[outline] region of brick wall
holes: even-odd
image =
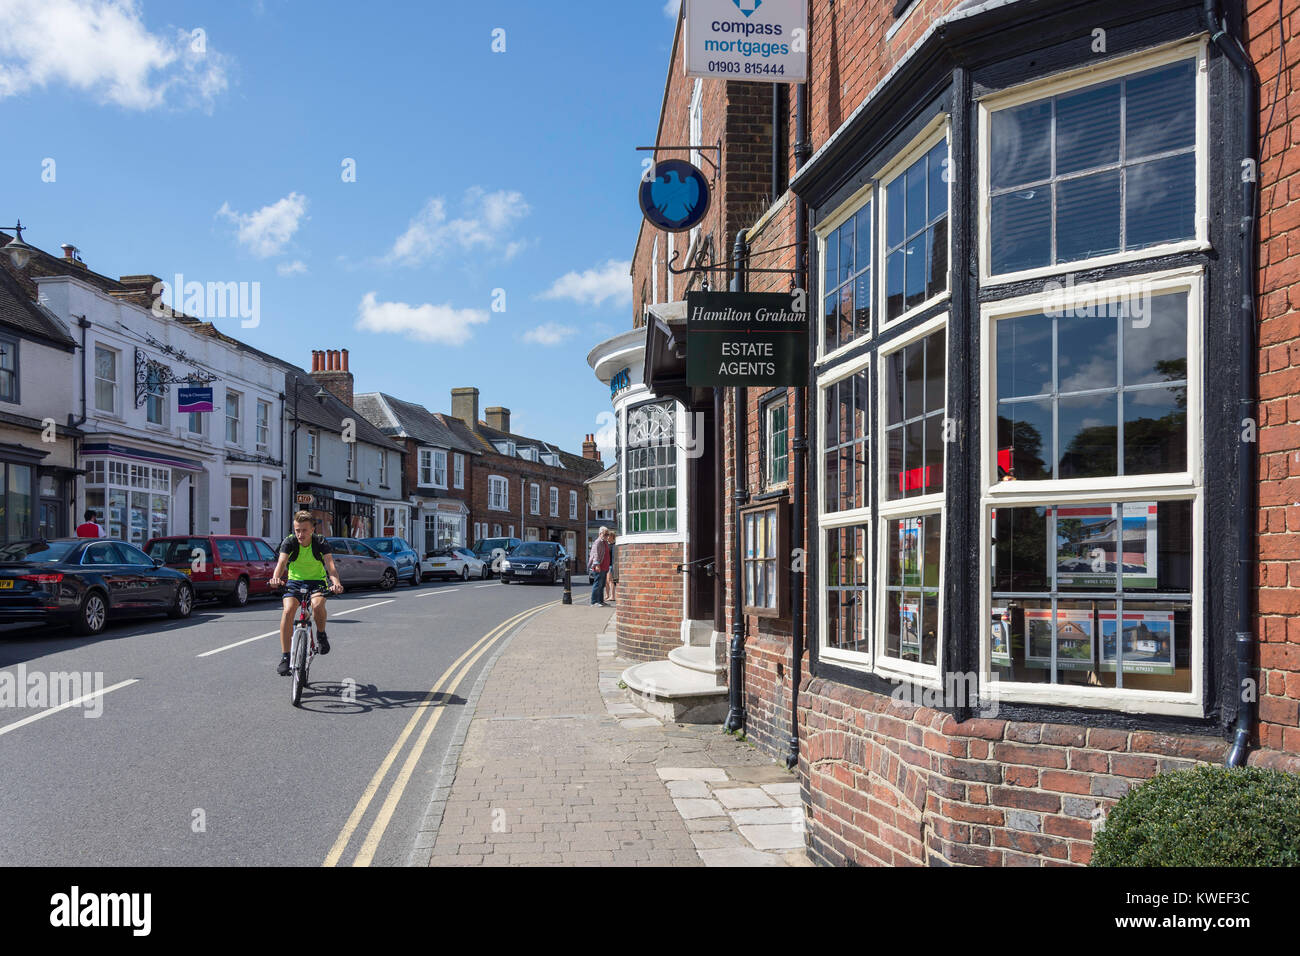
[[[617,644],[620,655],[633,660],[645,661],[666,659],[669,651],[682,643],[680,628],[683,603],[683,575],[673,569],[684,559],[682,544],[636,544],[631,537],[618,542],[619,581],[617,599]]]
[[[437,489],[438,497],[463,501],[468,506],[472,506],[474,488],[472,464],[475,456],[466,453],[447,450],[447,489]],[[404,498],[432,498],[435,489],[419,487],[419,453],[420,443],[412,439],[393,438],[393,440],[404,447],[407,453],[402,457],[402,492]],[[455,454],[460,454],[465,458],[464,475],[464,488],[453,488]],[[473,534],[473,519],[469,517],[467,532],[471,539]],[[466,544],[473,544],[472,539]]]
[[[1248,2],[1247,48],[1261,78],[1259,128],[1263,134],[1272,115],[1273,131],[1264,137],[1260,154],[1259,347],[1259,548],[1258,587],[1259,743],[1262,748],[1300,754],[1300,367],[1300,147],[1300,51],[1293,42],[1300,25],[1300,0],[1285,0],[1283,19],[1287,44],[1287,72],[1282,73],[1276,0]]]
[[[472,472],[472,478],[467,478],[471,493],[469,525],[472,538],[474,522],[487,522],[491,533],[493,525],[501,524],[501,535],[507,535],[510,524],[515,526],[515,536],[526,540],[525,528],[537,527],[539,540],[548,540],[548,528],[574,532],[578,545],[578,568],[583,567],[586,529],[586,490],[583,480],[586,476],[567,469],[559,469],[543,464],[491,453],[472,457],[468,470]],[[503,511],[489,508],[491,474],[503,477],[509,481],[508,509]],[[539,514],[532,514],[528,493],[524,484],[539,484]],[[559,517],[551,516],[549,508],[549,490],[552,486],[560,489]],[[569,494],[575,490],[579,497],[578,518],[569,519]]]
[[[811,679],[800,697],[801,746],[800,771],[806,790],[810,851],[822,862],[835,865],[970,865],[993,866],[1085,865],[1091,858],[1094,822],[1132,787],[1158,772],[1190,768],[1199,762],[1221,763],[1228,745],[1222,739],[976,718],[959,724],[949,715],[822,679]]]

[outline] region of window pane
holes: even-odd
[[[947,167],[945,163],[947,156],[947,144],[945,140],[932,148],[927,157],[928,165],[928,221],[932,222],[947,212],[948,184],[944,178]]]
[[[997,321],[995,330],[997,354],[998,398],[1050,394],[1053,390],[1052,320],[1042,315],[1027,315]]]
[[[1118,162],[1120,146],[1120,82],[1115,82],[1058,98],[1056,124],[1056,175],[1063,175],[1086,169]]]
[[[925,446],[922,478],[918,494],[931,494],[943,491],[944,460],[945,444],[943,440],[943,417],[937,415],[928,417],[925,421]]]
[[[1193,569],[1192,541],[1193,529],[1193,506],[1191,501],[1165,501],[1156,504],[1156,579],[1155,589],[1164,593],[1184,592],[1191,593]],[[1139,586],[1141,582],[1130,584],[1126,579],[1125,586],[1126,591]]]
[[[838,286],[839,260],[839,242],[837,233],[831,233],[827,238],[825,244],[825,251],[826,260],[824,264],[825,287],[824,291],[828,293]]]
[[[923,585],[927,587],[938,587],[940,576],[941,548],[941,533],[942,521],[940,515],[929,515],[924,518],[924,544]]]
[[[924,419],[911,422],[903,426],[904,440],[904,457],[902,470],[896,481],[890,481],[905,497],[912,497],[924,493],[923,449],[925,428]]]
[[[838,329],[838,302],[839,298],[837,293],[832,293],[825,298],[823,319],[824,341],[824,350],[828,353],[838,347],[837,333]]]
[[[907,346],[903,351],[904,360],[904,418],[913,418],[924,413],[925,373],[925,360],[924,341]]]
[[[999,508],[994,511],[995,519],[993,523],[994,545],[992,588],[994,592],[1027,592],[1044,591],[1050,589],[1047,507]]]
[[[921,648],[920,660],[922,664],[935,665],[937,661],[939,623],[938,602],[938,593],[933,591],[923,592],[921,603],[921,632],[920,636]]]
[[[854,260],[854,225],[852,217],[837,230],[839,246],[838,265],[836,276],[836,285],[847,282],[853,272]]]
[[[946,356],[946,330],[940,330],[925,339],[927,374],[925,388],[925,412],[943,411],[946,405],[945,382]]]
[[[906,230],[909,236],[926,226],[928,219],[926,212],[926,189],[927,183],[925,158],[909,167],[902,178],[905,180]]]
[[[991,266],[994,273],[1009,272],[1051,264],[1051,187],[1041,186],[1008,193],[992,197],[990,240]]]
[[[1108,171],[1058,183],[1057,189],[1057,262],[1067,262],[1120,251],[1120,175],[1118,171]]]
[[[1118,320],[1112,315],[1092,317],[1067,310],[1065,316],[1056,320],[1057,332],[1058,388],[1063,393],[1118,386]]]
[[[839,333],[839,344],[843,345],[852,340],[854,324],[854,283],[848,283],[840,290],[840,300],[838,313]]]
[[[1131,390],[1124,393],[1124,474],[1129,475],[1185,471],[1187,462],[1186,387]]]
[[[871,263],[871,241],[872,205],[869,201],[857,212],[855,225],[856,233],[855,240],[856,258],[855,271],[860,272],[870,267]]]
[[[1118,402],[1115,394],[1060,398],[1058,406],[1058,448],[1060,453],[1058,477],[1062,479],[1117,475],[1118,423]]]
[[[1052,478],[1052,413],[1050,400],[1001,403],[998,410],[998,436],[997,459],[999,479],[1034,480],[1047,480]]]
[[[1060,591],[1100,590],[1113,593],[1118,587],[1116,556],[1124,540],[1117,520],[1115,505],[1099,505],[1059,506],[1056,510],[1056,559],[1057,586]]]
[[[884,628],[884,653],[888,656],[901,657],[901,638],[902,594],[898,591],[887,591],[886,596],[886,602]]]
[[[886,187],[886,243],[888,247],[893,248],[898,246],[905,240],[904,217],[905,213],[904,196],[905,176],[899,176]]]
[[[1143,302],[1144,314],[1121,324],[1124,340],[1124,383],[1128,385],[1169,381],[1185,381],[1187,372],[1187,292],[1149,297]]]
[[[907,244],[904,258],[906,274],[905,279],[905,308],[910,309],[922,303],[926,296],[926,238],[923,234]]]
[[[1126,153],[1129,160],[1160,152],[1194,145],[1195,138],[1195,61],[1187,60],[1126,80]]]
[[[1041,101],[991,113],[990,183],[993,188],[1007,187],[1046,179],[1051,175],[1050,158],[1051,100]]]
[[[948,221],[945,219],[933,225],[929,231],[925,296],[929,298],[939,294],[947,289],[948,269]]]
[[[891,319],[901,314],[904,310],[904,296],[905,262],[907,255],[902,249],[889,254],[886,261],[886,319]]]
[[[855,303],[853,336],[864,336],[870,334],[871,282],[871,271],[866,271],[859,275],[855,281]]]
[[[885,421],[888,426],[903,421],[905,416],[904,405],[904,364],[906,349],[895,352],[888,356],[885,389]]]
[[[1128,248],[1138,248],[1162,242],[1191,238],[1195,235],[1195,157],[1192,152],[1131,167],[1127,172],[1126,209],[1126,234]]]

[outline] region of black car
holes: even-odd
[[[62,539],[17,541],[0,547],[0,623],[35,622],[70,625],[79,633],[92,636],[102,631],[109,617],[161,613],[177,618],[189,617],[193,604],[193,586],[185,574],[163,566],[135,546],[121,541],[91,538],[66,538]]]
[[[559,543],[531,541],[523,543],[511,550],[501,564],[501,578],[504,584],[514,581],[545,581],[553,584],[562,583],[568,560],[567,552]]]
[[[472,549],[474,556],[488,565],[489,575],[499,571],[499,559],[524,542],[516,537],[495,537],[481,539],[475,543]]]

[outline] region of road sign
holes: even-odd
[[[700,292],[687,294],[687,385],[694,387],[725,386],[760,387],[783,386],[806,386],[808,379],[808,318],[804,292],[792,293],[756,293]]]

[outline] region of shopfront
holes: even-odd
[[[35,498],[35,485],[39,456],[19,446],[0,446],[0,540],[7,542],[31,537],[36,513]]]
[[[297,500],[299,509],[305,508],[314,514],[317,533],[327,536],[361,538],[374,536],[376,523],[376,504],[373,498],[314,485],[300,485]]]
[[[444,500],[426,506],[424,517],[424,546],[426,551],[467,546],[467,523],[468,509],[460,500]]]
[[[85,509],[94,511],[109,537],[142,546],[151,538],[172,533],[175,520],[174,488],[186,477],[204,471],[199,462],[108,443],[84,445],[82,450],[85,472]]]

